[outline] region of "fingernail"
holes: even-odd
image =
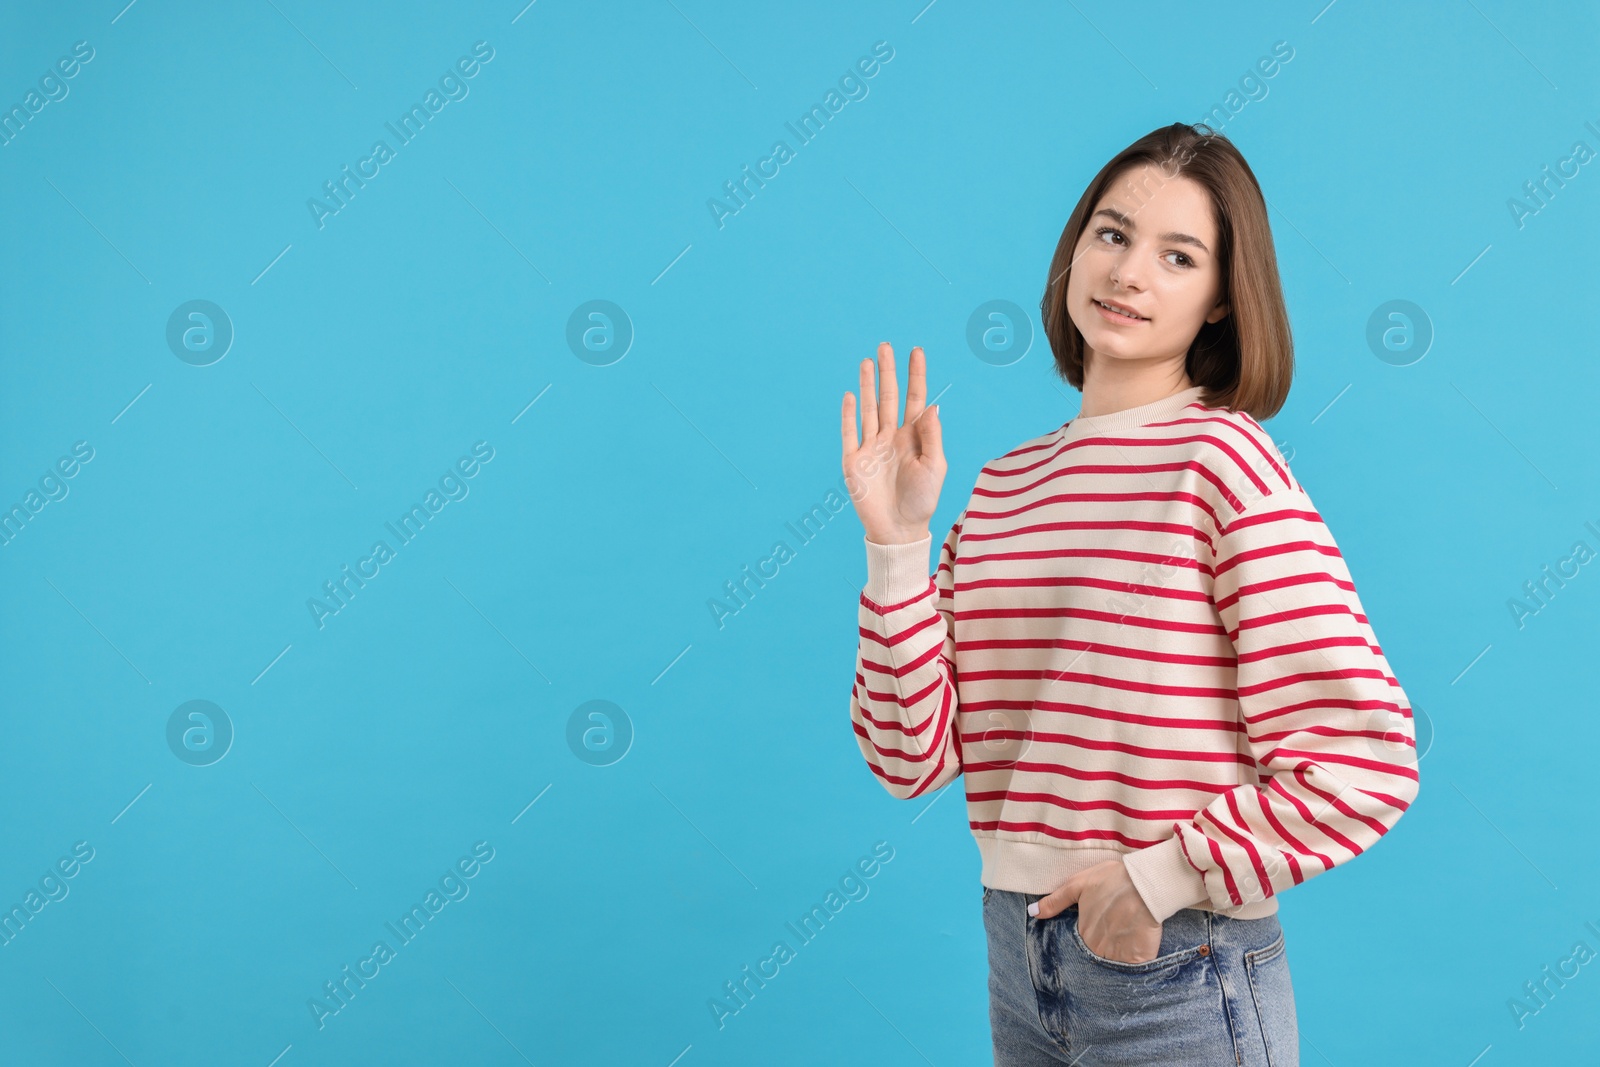
[[[1029,904],[1027,909],[1029,916],[1037,917],[1039,907],[1039,903],[1036,901]]]

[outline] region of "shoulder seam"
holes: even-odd
[[[1280,488],[1275,488],[1270,492],[1259,496],[1234,513],[1224,527],[1217,529],[1218,537],[1224,537],[1235,529],[1243,519],[1257,514],[1259,506],[1268,501],[1282,501],[1285,496],[1297,496],[1303,500],[1307,509],[1320,517],[1320,513],[1312,503],[1302,487],[1297,484]]]

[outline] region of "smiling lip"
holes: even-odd
[[[1103,301],[1091,297],[1092,302],[1109,320],[1122,322],[1149,321],[1127,306],[1111,301]]]

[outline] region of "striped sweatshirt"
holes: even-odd
[[[867,547],[851,714],[861,753],[883,788],[898,799],[922,798],[964,774],[969,824],[981,854],[983,886],[1019,892],[1049,894],[1080,869],[1120,857],[1144,903],[1160,922],[1186,906],[1248,919],[1275,913],[1278,893],[1361,853],[1394,825],[1419,790],[1411,705],[1385,659],[1331,533],[1267,432],[1248,414],[1203,406],[1198,385],[1150,404],[1066,423],[986,464],[929,573],[931,540]]]

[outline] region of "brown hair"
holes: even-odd
[[[1221,298],[1230,304],[1229,314],[1216,323],[1202,324],[1186,356],[1185,369],[1191,381],[1206,388],[1201,401],[1210,407],[1226,407],[1263,421],[1275,415],[1286,400],[1293,376],[1293,344],[1264,200],[1255,176],[1233,143],[1206,125],[1177,123],[1148,133],[1112,158],[1093,179],[1074,209],[1058,242],[1040,307],[1044,329],[1054,353],[1057,372],[1067,383],[1082,391],[1084,371],[1084,340],[1066,310],[1066,293],[1073,252],[1101,196],[1125,170],[1146,162],[1159,167],[1166,178],[1189,177],[1209,191],[1219,235],[1218,258],[1222,276]]]

